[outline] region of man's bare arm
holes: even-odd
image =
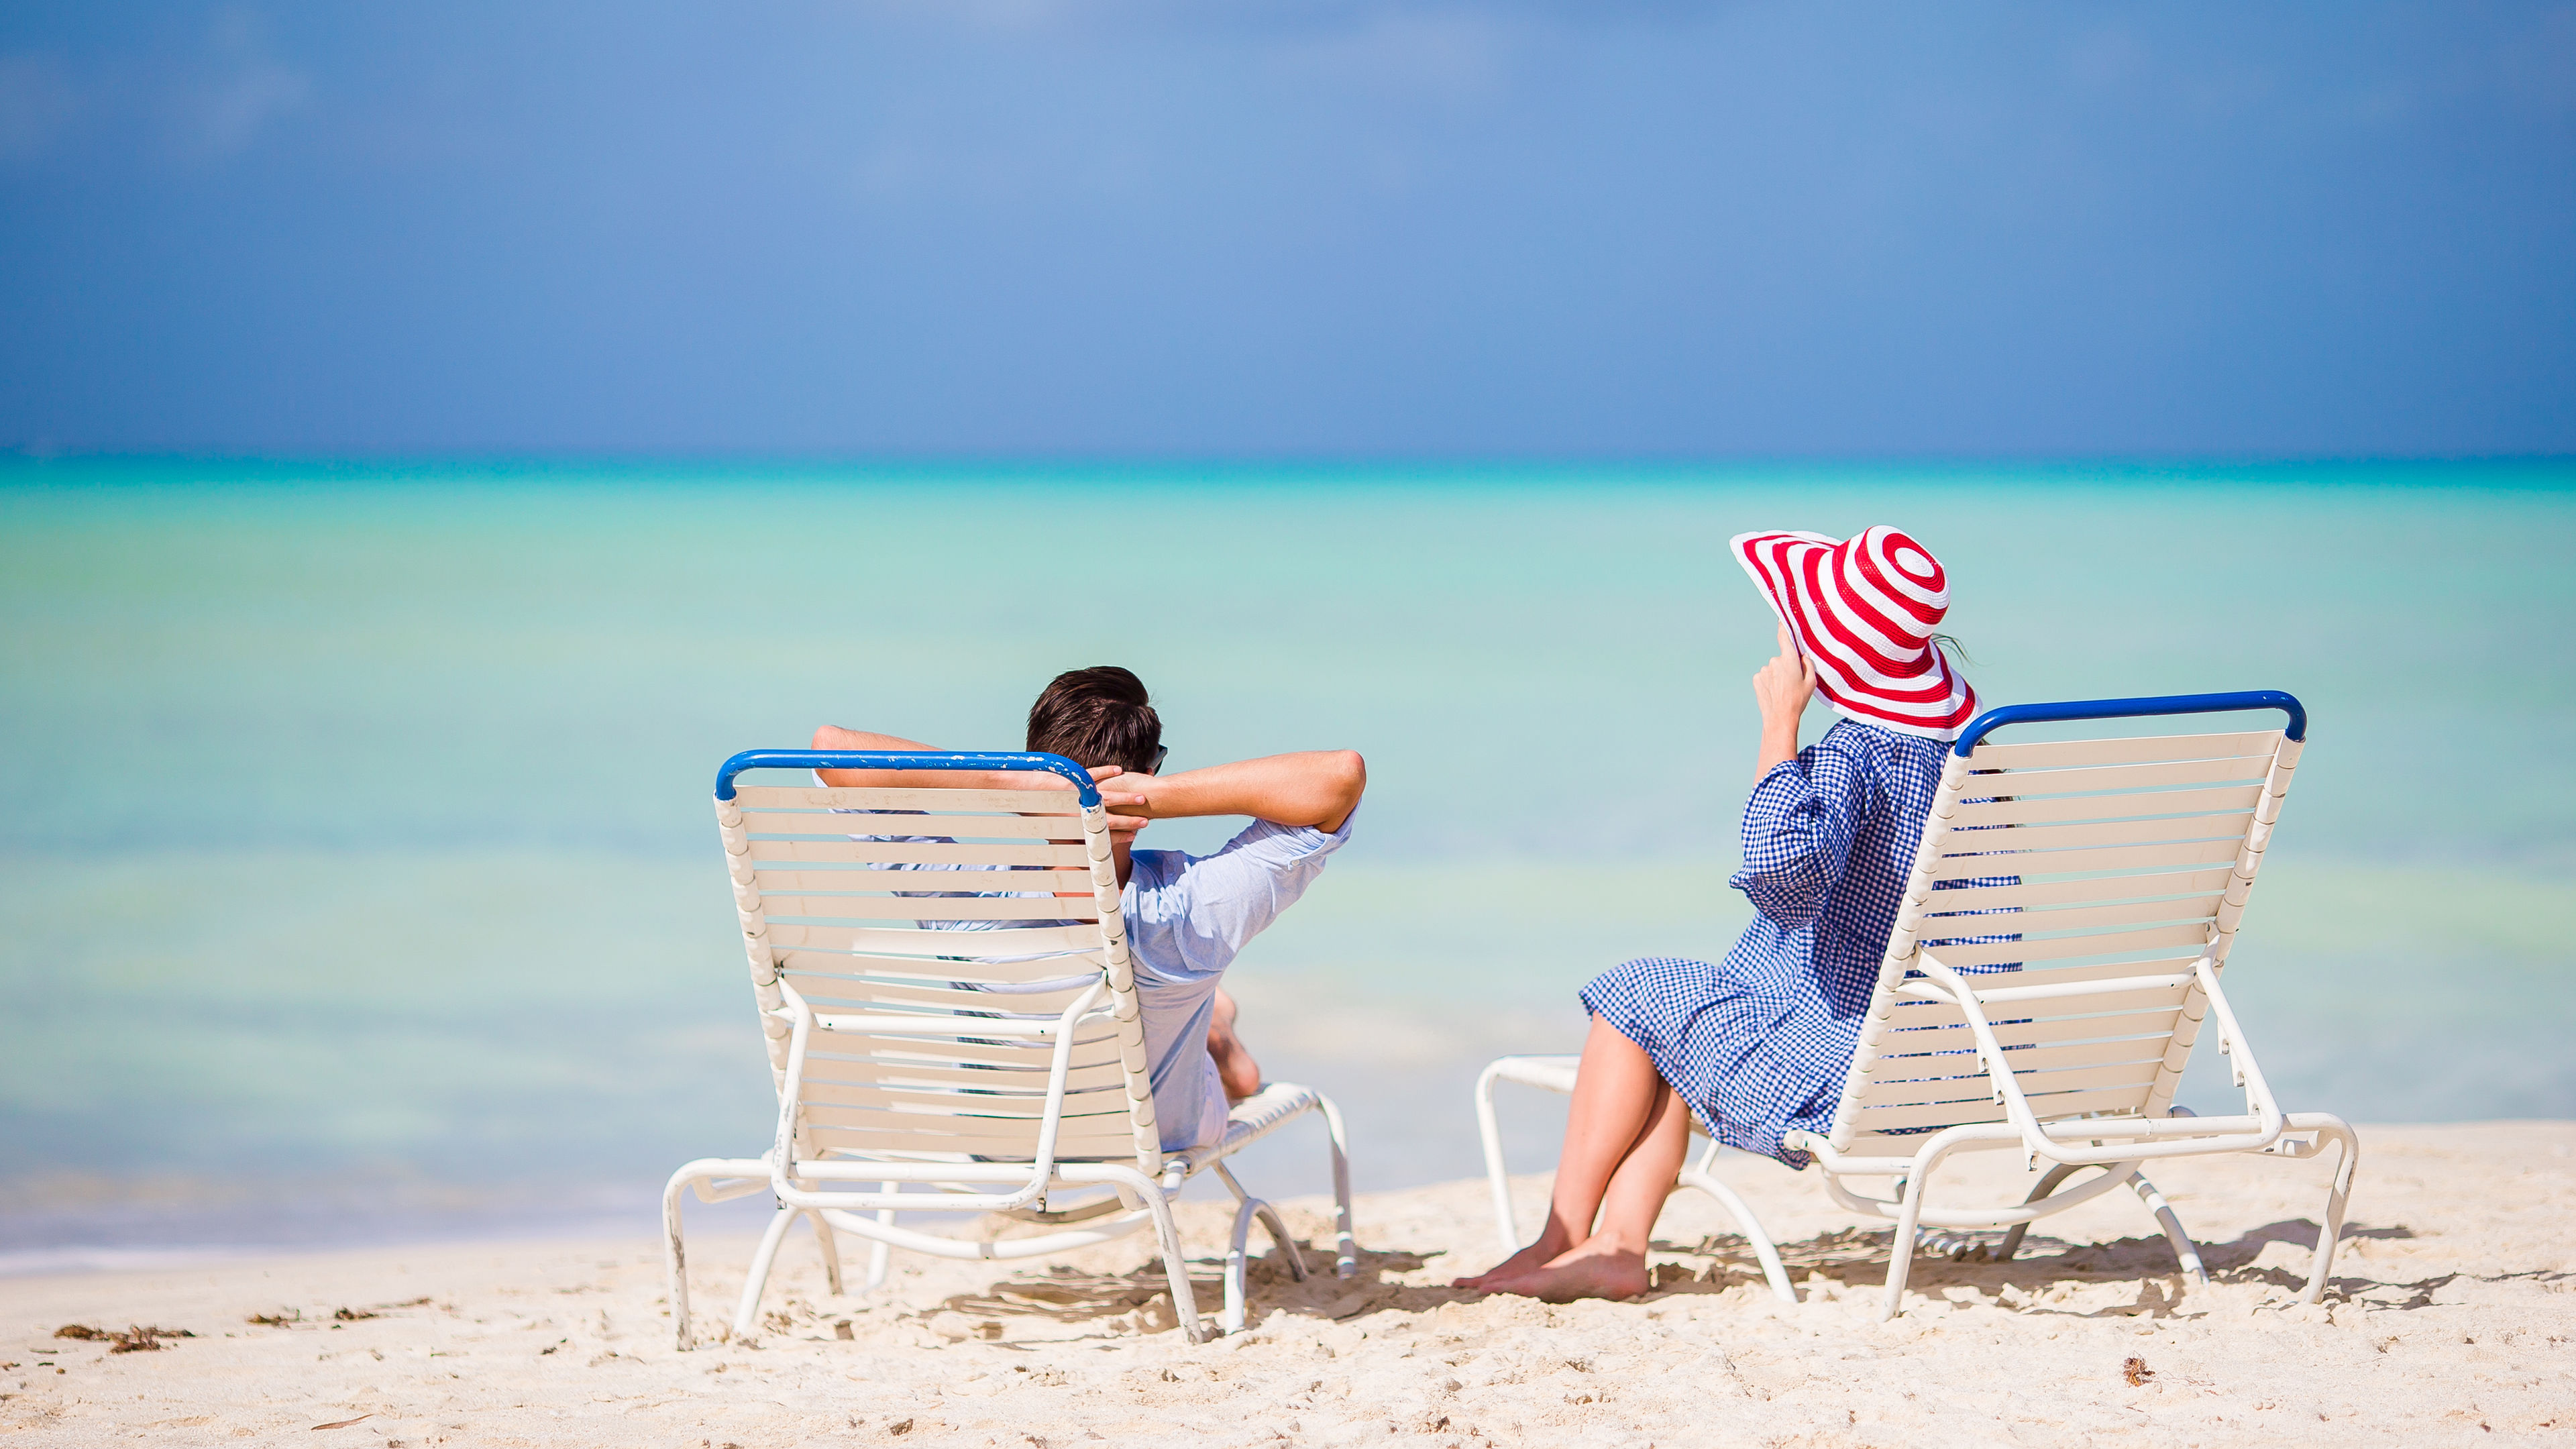
[[[837,788],[924,789],[971,788],[1069,790],[1072,784],[1053,772],[858,769],[827,769],[816,772],[825,785]],[[899,737],[826,725],[814,731],[814,750],[843,750],[939,752],[939,747]],[[1123,789],[1114,794],[1104,786],[1101,799],[1112,810],[1111,829],[1131,831],[1142,826],[1142,818],[1132,815],[1132,806],[1143,798]],[[1094,781],[1103,781],[1120,773],[1116,766],[1092,769]]]
[[[845,788],[1027,788],[1025,778],[1004,772],[828,769],[816,772],[826,786]],[[939,747],[895,736],[826,725],[816,729],[811,746],[818,751],[894,751],[936,753]]]
[[[1366,785],[1366,763],[1356,751],[1338,750],[1284,754],[1187,771],[1164,777],[1121,775],[1104,782],[1102,788],[1132,793],[1139,798],[1131,813],[1151,818],[1223,815],[1246,815],[1287,825],[1337,831],[1360,800]]]

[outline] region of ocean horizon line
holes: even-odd
[[[2576,487],[2576,453],[2072,452],[1777,454],[1534,454],[1303,452],[1256,453],[1118,452],[808,452],[747,449],[144,450],[0,450],[0,481],[53,470],[278,469],[325,475],[328,481],[433,481],[442,477],[508,476],[514,481],[582,481],[641,469],[704,475],[704,481],[802,481],[814,473],[901,482],[961,481],[1049,483],[1116,471],[1129,484],[1174,483],[1387,481],[1387,474],[1415,485],[1532,483],[1558,486],[1606,472],[1631,485],[1751,485],[1789,475],[1852,482],[1977,482],[1994,485],[2230,483],[2297,487],[2321,481],[2298,475],[2320,471],[2388,474],[2385,479],[2338,477],[2336,484],[2436,482],[2540,491]],[[2408,477],[2462,470],[2487,476],[2475,480]],[[259,479],[227,478],[202,483],[250,483]]]

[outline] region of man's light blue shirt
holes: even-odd
[[[1240,950],[1301,896],[1334,852],[1349,839],[1356,810],[1333,832],[1257,820],[1211,855],[1193,856],[1177,851],[1134,851],[1122,902],[1161,1144],[1170,1152],[1214,1140],[1224,1131],[1229,1105],[1206,1045],[1218,983]]]

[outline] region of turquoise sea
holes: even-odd
[[[1527,466],[426,464],[143,460],[0,464],[0,1271],[264,1244],[647,1223],[658,1179],[682,1158],[762,1146],[768,1090],[706,797],[716,762],[741,747],[799,744],[826,720],[967,747],[1016,747],[1028,698],[1058,669],[1117,661],[1155,689],[1176,768],[1280,749],[1354,746],[1373,778],[1353,845],[1231,977],[1266,1067],[1334,1092],[1348,1109],[1363,1190],[1474,1173],[1470,1080],[1488,1055],[1575,1046],[1580,982],[1627,954],[1723,952],[1747,910],[1725,884],[1756,739],[1746,680],[1772,648],[1769,616],[1723,547],[1740,530],[1904,525],[1942,555],[1986,703],[2269,686],[2309,703],[2312,738],[2229,983],[2283,1098],[2367,1121],[2576,1115],[2576,566],[2576,464]],[[1313,1190],[1313,1148],[1286,1141],[1253,1164],[1276,1193]],[[1513,1117],[1521,1166],[1545,1165],[1556,1119],[1537,1102]],[[1145,843],[1207,848],[1222,824],[1158,824]],[[2184,1100],[2221,1100],[2212,1072]]]

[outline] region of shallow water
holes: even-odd
[[[2567,942],[2576,920],[2575,468],[2563,465],[1993,468],[924,468],[207,465],[162,462],[10,464],[0,495],[0,1254],[268,1240],[288,1196],[350,1232],[484,1231],[613,1213],[683,1157],[757,1149],[767,1093],[705,801],[716,761],[836,721],[967,747],[1014,747],[1028,696],[1059,668],[1126,662],[1155,688],[1177,768],[1285,748],[1363,749],[1373,780],[1354,843],[1232,977],[1267,1067],[1331,1090],[1349,1109],[1363,1187],[1473,1172],[1472,1070],[1496,1050],[1572,1049],[1581,980],[1628,953],[1723,951],[1745,910],[1724,884],[1755,737],[1744,680],[1769,652],[1770,621],[1723,545],[1746,528],[1907,525],[1945,558],[1984,702],[2254,687],[2290,688],[2312,709],[2312,742],[2229,982],[2285,1100],[2373,1120],[2576,1114],[2576,1074],[2553,1039],[2576,1006]],[[1311,1144],[1286,1142],[1253,1164],[1306,1191]],[[1519,1159],[1544,1162],[1552,1112],[1513,1113]],[[1145,843],[1205,848],[1221,826],[1166,822]]]

